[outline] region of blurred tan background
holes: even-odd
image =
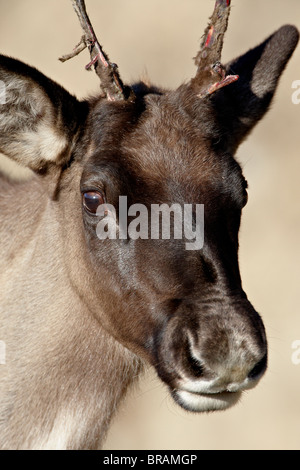
[[[111,428],[105,448],[112,449],[300,449],[300,365],[292,363],[292,342],[300,339],[300,203],[300,105],[292,104],[292,82],[300,79],[300,44],[282,79],[272,109],[239,150],[237,155],[249,184],[249,202],[244,211],[240,236],[240,261],[243,284],[250,300],[263,317],[269,338],[269,366],[267,374],[257,388],[244,394],[242,402],[230,410],[213,414],[191,414],[185,412],[173,403],[165,388],[158,380],[153,372],[148,371],[125,401]],[[192,57],[196,54],[199,42],[214,5],[214,0],[86,0],[87,7],[100,41],[112,60],[119,65],[124,81],[136,80],[146,71],[154,83],[166,87],[176,87],[195,73]],[[84,68],[89,59],[86,51],[64,65],[57,60],[60,55],[70,52],[81,37],[79,23],[69,0],[0,0],[0,51],[35,66],[79,97],[83,97],[98,90],[98,80],[95,74],[86,72]],[[300,28],[300,0],[234,0],[223,55],[224,62],[254,46],[284,23],[292,23]],[[8,168],[7,161],[1,157],[0,166]]]

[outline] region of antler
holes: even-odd
[[[231,0],[216,0],[214,11],[210,19],[210,22],[205,31],[200,50],[195,58],[195,63],[198,67],[196,75],[192,80],[193,85],[195,85],[198,90],[200,87],[200,92],[198,96],[201,98],[210,95],[221,88],[234,82],[240,77],[237,75],[226,75],[226,71],[224,67],[220,62],[223,45],[224,35],[227,29],[230,10],[230,6]]]
[[[95,70],[101,81],[101,87],[108,99],[112,101],[134,99],[134,95],[133,90],[129,87],[124,85],[120,77],[117,65],[109,61],[107,54],[103,50],[97,39],[91,23],[87,14],[84,0],[71,0],[74,9],[78,17],[84,33],[78,45],[74,49],[72,53],[63,56],[59,59],[63,62],[70,59],[78,54],[87,47],[89,48],[91,60],[86,67],[87,71],[94,65]]]

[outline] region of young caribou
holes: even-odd
[[[63,61],[88,47],[91,58],[88,68],[94,68],[101,81],[101,92],[97,98],[80,101],[34,68],[10,57],[0,56],[1,103],[0,108],[0,152],[32,170],[32,179],[21,183],[12,182],[3,174],[0,180],[1,253],[0,283],[0,338],[6,358],[0,361],[0,440],[2,449],[98,449],[105,437],[112,416],[125,393],[141,372],[144,361],[151,364],[178,404],[193,412],[227,409],[238,401],[243,391],[255,386],[267,368],[267,340],[262,320],[249,301],[242,287],[238,263],[238,234],[242,209],[247,202],[247,184],[234,155],[239,145],[268,110],[280,77],[298,41],[298,32],[292,25],[283,26],[259,45],[224,66],[221,62],[221,52],[230,9],[230,0],[218,0],[195,60],[197,71],[192,79],[175,90],[161,90],[141,82],[129,86],[123,84],[117,66],[110,61],[97,40],[82,0],[72,0],[83,30],[82,42]],[[153,205],[192,207],[193,230],[197,230],[196,207],[204,207],[202,222],[204,241],[195,249],[187,249],[188,235],[175,236],[175,215],[169,210],[170,237],[151,237],[151,223],[147,228],[149,236],[140,237],[137,224],[134,237],[128,229],[133,220],[135,203],[150,210]],[[118,215],[120,197],[125,197],[131,211],[125,223],[114,215],[117,237],[99,236],[99,222],[111,220],[113,207]]]

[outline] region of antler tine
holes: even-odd
[[[101,81],[101,87],[108,99],[112,101],[133,99],[134,95],[133,90],[129,87],[124,85],[120,77],[117,65],[109,61],[108,55],[103,50],[97,39],[93,28],[86,11],[85,0],[71,0],[74,9],[79,19],[82,29],[84,33],[78,45],[74,48],[73,52],[60,58],[61,61],[65,61],[73,57],[78,54],[87,47],[89,48],[91,60],[86,67],[87,71],[94,65],[95,70]]]
[[[230,6],[231,0],[216,0],[214,11],[210,19],[210,22],[207,27],[204,34],[200,50],[195,58],[195,63],[198,67],[196,75],[192,81],[195,86],[201,90],[198,96],[202,98],[206,96],[210,95],[219,89],[232,83],[238,79],[238,75],[226,75],[225,69],[221,63],[221,54],[223,46],[224,35],[227,29],[230,10]]]

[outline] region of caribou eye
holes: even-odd
[[[96,215],[98,207],[103,204],[105,203],[104,197],[103,194],[97,191],[87,191],[89,192],[84,192],[82,195],[83,205],[86,211],[92,215]]]

